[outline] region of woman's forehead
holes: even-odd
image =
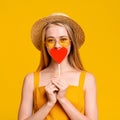
[[[63,26],[53,25],[51,25],[47,28],[46,33],[46,37],[53,36],[57,36],[55,37],[60,36],[68,36],[68,34],[66,28]]]

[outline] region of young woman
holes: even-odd
[[[34,24],[32,28],[32,41],[36,48],[40,50],[41,54],[41,58],[40,63],[36,72],[27,74],[24,79],[21,102],[18,117],[19,120],[71,120],[98,120],[97,110],[96,93],[96,84],[94,76],[90,73],[84,70],[83,66],[80,59],[78,50],[84,42],[84,33],[80,26],[73,20],[69,17],[65,15],[61,14],[55,14],[41,19]],[[63,59],[59,63],[58,65],[58,61],[62,55]],[[52,52],[52,50],[55,51],[56,52]],[[57,55],[57,58],[54,57]],[[61,54],[65,54],[64,56]]]

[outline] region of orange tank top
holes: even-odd
[[[79,85],[77,86],[70,85],[67,90],[66,93],[66,98],[83,114],[84,114],[84,92],[83,88],[85,77],[86,71],[82,71],[80,75],[79,81]],[[44,88],[46,87],[43,86],[39,87],[40,77],[39,78],[39,74],[40,73],[36,72],[34,74],[34,113],[39,110],[42,106],[43,105],[47,102],[47,99]],[[67,115],[64,111],[63,109],[58,102],[57,102],[53,108],[51,110],[47,116],[45,120],[69,120],[68,116]]]

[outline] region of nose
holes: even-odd
[[[60,46],[59,41],[56,41],[55,44],[55,48],[57,48],[57,49],[61,47],[61,44]]]

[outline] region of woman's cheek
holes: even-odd
[[[46,44],[46,46],[49,50],[50,49],[54,47],[54,44]]]
[[[70,44],[70,42],[68,41],[63,43],[61,42],[60,41],[60,45],[63,47],[67,48]]]

